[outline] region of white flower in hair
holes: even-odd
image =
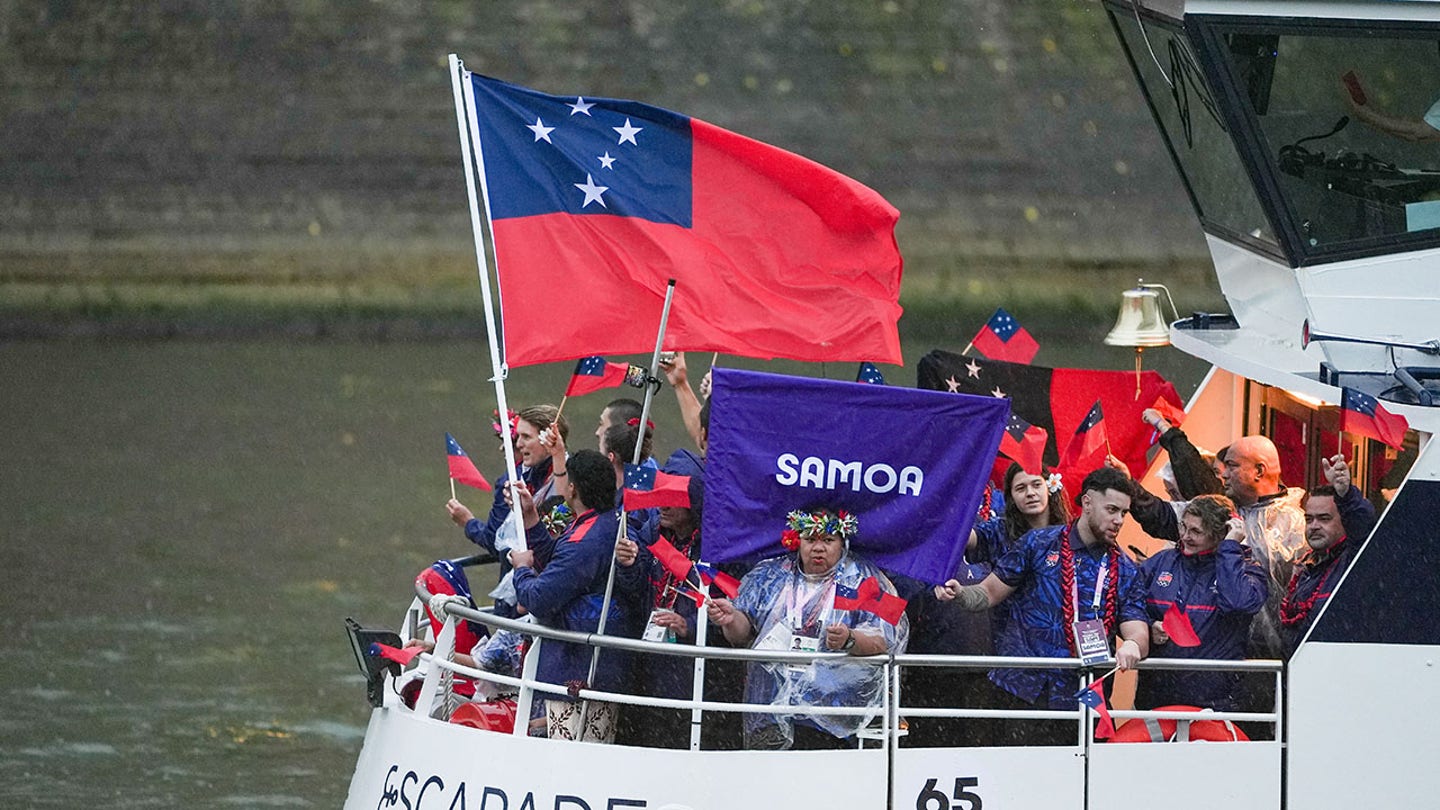
[[[1049,492],[1054,493],[1058,492],[1062,487],[1062,475],[1058,473],[1052,473],[1048,476],[1046,484]]]

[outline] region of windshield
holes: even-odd
[[[1317,257],[1344,247],[1412,245],[1416,239],[1434,239],[1440,226],[1440,38],[1440,31],[1298,27],[1292,23],[1284,27],[1216,24],[1208,39],[1236,88],[1243,117],[1256,123],[1254,147],[1277,184],[1281,206],[1301,253]]]
[[[1112,14],[1209,232],[1273,251],[1277,242],[1294,266],[1440,245],[1440,26],[1242,17],[1187,17],[1187,38],[1171,23],[1118,11]]]

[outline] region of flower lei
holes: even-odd
[[[827,509],[820,509],[812,512],[797,510],[789,512],[786,517],[787,528],[781,533],[781,542],[783,547],[791,551],[798,550],[802,538],[822,534],[835,535],[846,543],[858,532],[858,520],[854,515],[843,510],[832,512]]]
[[[541,521],[552,538],[558,538],[566,529],[574,518],[572,510],[563,502],[555,506],[548,512],[541,516]]]
[[[1060,531],[1060,547],[1063,629],[1068,649],[1075,651],[1074,626],[1076,619],[1076,603],[1070,596],[1074,592],[1076,581],[1074,550],[1068,541],[1075,522],[1067,525]],[[1102,621],[1108,639],[1114,635],[1118,593],[1119,563],[1119,551],[1117,547],[1111,547],[1108,553],[1107,570]]]
[[[1287,586],[1286,593],[1279,606],[1279,617],[1282,625],[1288,627],[1296,625],[1305,619],[1312,611],[1321,594],[1325,592],[1325,586],[1337,566],[1331,565],[1306,599],[1297,603],[1294,597],[1304,567],[1297,566]]]
[[[987,485],[983,492],[981,505],[977,511],[977,521],[983,521],[991,519],[995,516],[993,509],[993,495],[995,490],[993,485]]]

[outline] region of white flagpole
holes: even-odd
[[[604,635],[615,581],[616,555],[619,541],[625,538],[627,523],[625,513],[622,509],[608,574],[606,588],[597,630],[598,635]],[[659,369],[659,358],[668,323],[668,319],[675,291],[676,282],[673,278],[668,281],[659,329],[653,353],[649,374],[650,380],[656,380]],[[643,446],[644,435],[656,386],[647,383],[638,427],[639,433],[633,453],[632,464],[639,464]],[[600,648],[594,646],[586,683],[592,684],[595,676]]]
[[[483,154],[475,112],[473,86],[469,80],[470,74],[453,52],[449,60],[458,131],[464,165],[471,222],[477,262],[477,269],[484,305],[484,312],[492,364],[492,381],[495,385],[498,411],[498,420],[502,426],[503,448],[506,464],[508,487],[510,491],[511,515],[516,537],[524,538],[525,534],[516,491],[515,462],[512,429],[504,383],[508,370],[502,361],[495,319],[479,204],[476,192],[476,174],[478,165],[479,185],[484,204],[485,223],[490,226],[491,242],[493,246],[493,224],[487,185],[483,169]],[[473,141],[476,159],[472,159],[471,146]],[[498,289],[498,255],[495,270]]]

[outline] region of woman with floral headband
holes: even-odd
[[[903,613],[893,617],[894,624],[856,603],[866,603],[869,591],[875,603],[896,592],[892,583],[877,567],[850,552],[850,543],[859,529],[856,517],[843,511],[821,509],[790,512],[781,544],[791,553],[762,561],[742,579],[737,600],[710,599],[707,615],[733,645],[780,651],[841,652],[856,656],[904,652],[909,624]],[[872,711],[864,716],[789,714],[747,714],[743,720],[746,749],[830,748],[853,747],[853,735],[879,712],[884,685],[882,668],[838,659],[819,659],[807,664],[777,663],[751,664],[746,683],[746,702],[779,705],[869,707]]]

